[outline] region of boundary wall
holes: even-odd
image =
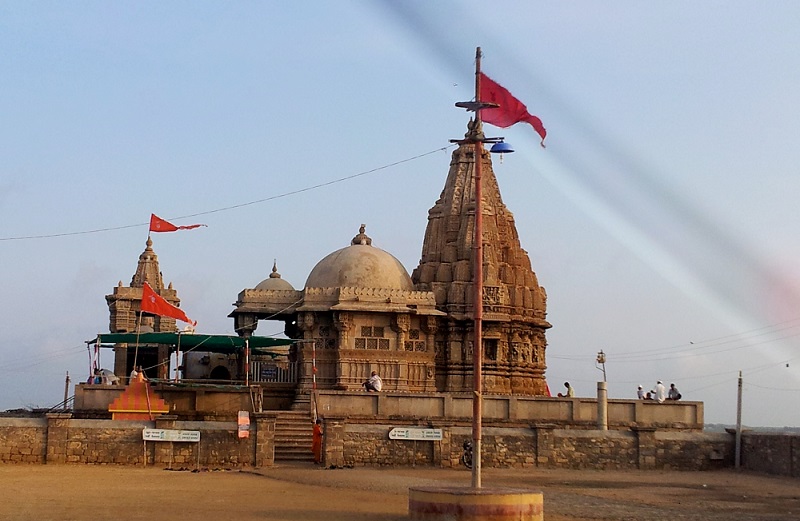
[[[162,416],[153,421],[75,419],[68,413],[49,414],[46,418],[0,419],[0,464],[93,464],[154,465],[166,468],[227,467],[266,467],[274,464],[276,420],[279,412],[252,414],[250,437],[239,439],[236,422],[220,421],[177,421],[174,416]],[[541,423],[486,421],[483,430],[483,466],[504,468],[647,469],[700,470],[733,464],[733,437],[725,433],[679,432],[646,427],[621,430],[572,429]],[[415,466],[458,467],[463,450],[462,444],[472,436],[469,421],[422,419],[411,422],[384,416],[353,418],[324,416],[323,465],[328,466]],[[142,430],[146,428],[196,430],[201,432],[200,442],[143,442]],[[393,427],[416,427],[442,429],[442,441],[391,440],[388,433]]]
[[[596,427],[596,400],[581,398],[486,397],[482,435],[484,467],[608,469],[701,470],[733,466],[735,433],[708,433],[702,431],[702,402],[686,402],[663,404],[630,400],[608,400],[609,431]],[[159,416],[153,421],[131,421],[74,418],[71,413],[52,413],[40,418],[0,418],[0,464],[96,464],[153,465],[164,467],[262,467],[274,465],[276,423],[281,412],[251,413],[249,438],[238,438],[238,425],[227,412],[203,421],[180,420],[174,415]],[[327,466],[375,466],[392,465],[458,467],[465,442],[471,439],[471,398],[467,395],[427,395],[326,391],[318,396],[317,407],[324,426],[323,464]],[[754,471],[800,478],[800,435],[767,434],[744,431],[742,438],[742,468]],[[142,430],[148,428],[201,431],[200,442],[143,442]],[[389,440],[389,431],[397,426],[442,429],[441,441]]]
[[[502,424],[484,421],[482,430],[483,466],[501,468],[636,469],[651,470],[706,470],[734,465],[734,437],[726,433],[660,431],[655,428],[634,428],[621,430],[569,429],[550,424]],[[439,421],[419,422],[413,425],[392,418],[376,417],[369,419],[324,417],[324,466],[425,466],[458,467],[463,453],[463,442],[471,440],[471,425],[467,422],[445,422]],[[393,427],[416,427],[442,430],[442,440],[422,441],[389,439],[389,432]]]
[[[138,421],[74,419],[70,413],[52,413],[43,418],[0,418],[0,463],[39,464],[68,463],[89,464],[152,465],[167,467],[262,467],[274,464],[275,413],[253,413],[248,438],[239,438],[237,422],[191,421],[177,421],[174,416],[159,416],[153,421]],[[144,428],[201,431],[200,442],[143,441]]]
[[[353,418],[379,416],[411,418],[435,418],[472,419],[472,393],[397,393],[387,392],[373,393],[325,390],[317,393],[317,414]],[[496,395],[484,395],[482,402],[483,421],[498,421],[551,423],[569,428],[597,428],[597,400],[593,398],[560,398]],[[660,429],[702,432],[704,423],[704,407],[702,402],[682,401],[659,403],[654,401],[634,400],[607,400],[608,429],[628,429],[632,427],[651,427]]]
[[[788,476],[800,478],[800,434],[777,434],[757,433],[742,431],[742,445],[741,464],[744,469],[776,475]]]

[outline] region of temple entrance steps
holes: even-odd
[[[310,409],[302,410],[279,411],[276,421],[275,434],[275,461],[313,461],[312,444],[313,425],[311,420]]]

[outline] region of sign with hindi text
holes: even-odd
[[[410,440],[414,440],[435,441],[442,440],[443,434],[442,429],[426,428],[393,428],[389,433],[389,439]]]
[[[143,441],[160,441],[183,442],[191,442],[200,443],[200,431],[177,430],[161,429],[153,429],[145,428],[143,431]]]

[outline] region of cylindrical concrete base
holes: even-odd
[[[417,521],[474,521],[490,519],[494,521],[543,521],[543,493],[517,489],[485,488],[427,487],[409,489],[409,519]]]

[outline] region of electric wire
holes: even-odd
[[[409,162],[452,148],[456,144],[450,144],[443,147],[367,170],[332,180],[306,187],[247,202],[200,212],[169,218],[177,220],[213,214],[238,209],[295,195],[343,182],[391,168]],[[80,231],[46,234],[22,236],[0,237],[0,241],[10,241],[44,239],[109,232],[149,225],[149,220],[148,222],[93,229]]]

